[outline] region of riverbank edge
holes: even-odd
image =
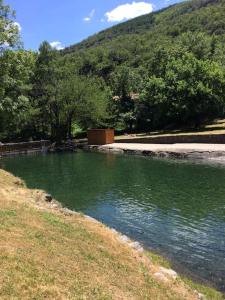
[[[95,219],[87,215],[74,211],[62,206],[60,202],[52,198],[52,196],[41,190],[32,190],[27,188],[25,183],[19,178],[15,177],[11,174],[1,169],[0,170],[0,178],[3,172],[8,176],[10,176],[13,180],[16,188],[22,188],[28,191],[35,191],[38,197],[31,204],[28,200],[27,203],[35,208],[35,209],[53,213],[53,214],[70,217],[77,216],[81,217],[90,222],[98,226],[104,227],[105,230],[109,231],[117,237],[118,243],[121,243],[127,246],[145,261],[146,260],[155,267],[157,264],[157,271],[152,274],[154,278],[161,283],[166,284],[169,282],[176,282],[182,285],[184,284],[187,289],[196,296],[196,299],[203,299],[201,300],[210,299],[224,299],[223,295],[217,291],[213,288],[200,284],[196,283],[189,279],[179,275],[174,270],[170,268],[170,264],[166,260],[160,256],[153,253],[148,250],[145,250],[139,242],[133,240],[114,229],[109,227]],[[214,298],[214,294],[217,296]]]
[[[183,144],[145,144],[127,143],[123,143],[117,142],[113,144],[99,145],[89,145],[85,142],[79,142],[79,141],[75,143],[65,143],[60,146],[56,146],[54,143],[47,147],[36,149],[31,149],[15,151],[10,151],[2,153],[0,151],[0,158],[9,156],[26,155],[38,153],[55,153],[76,152],[80,150],[92,152],[97,152],[119,154],[124,154],[142,156],[156,158],[178,159],[181,160],[204,160],[210,162],[216,162],[221,164],[225,164],[225,145],[208,144],[204,144],[204,150],[197,146],[203,144],[184,144],[185,146],[179,147]],[[213,145],[215,149],[211,149]]]
[[[131,149],[127,146],[121,147],[119,143],[116,147],[117,144],[113,144],[114,146],[110,145],[111,144],[105,145],[81,145],[79,148],[84,151],[93,152],[107,153],[118,154],[122,154],[142,156],[156,158],[176,159],[183,160],[197,160],[202,161],[204,160],[210,162],[210,161],[225,164],[225,151],[213,151],[207,150],[203,151],[199,150],[184,150],[180,149],[174,150],[167,150],[166,148],[163,150],[153,149],[155,150],[137,149]]]

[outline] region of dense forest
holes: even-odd
[[[150,14],[139,17],[101,32],[76,45],[67,48],[62,51],[55,50],[45,41],[41,44],[38,52],[27,51],[23,49],[18,30],[14,22],[15,13],[0,0],[0,141],[8,141],[51,138],[56,141],[71,138],[91,127],[113,127],[123,132],[146,131],[157,129],[190,126],[196,127],[208,120],[224,116],[225,112],[225,0],[196,0],[180,3]]]

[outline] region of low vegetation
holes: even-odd
[[[0,299],[8,299],[127,299],[169,299],[174,300],[189,299],[199,299],[198,293],[193,290],[203,291],[208,299],[223,299],[221,294],[210,288],[200,286],[190,287],[190,283],[186,283],[180,278],[164,282],[153,276],[159,269],[159,264],[169,267],[157,256],[150,253],[139,253],[118,239],[118,234],[113,232],[101,224],[78,214],[71,215],[67,211],[54,207],[57,205],[45,203],[44,199],[45,193],[41,191],[27,189],[22,181],[6,172],[0,170],[0,267],[1,271],[0,282]]]

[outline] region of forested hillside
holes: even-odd
[[[174,38],[187,31],[195,32],[198,31],[204,32],[210,35],[225,35],[225,0],[192,0],[170,6],[159,11],[139,17],[118,25],[114,26],[88,38],[80,43],[67,48],[62,52],[66,53],[70,53],[75,51],[109,43],[118,38],[123,36],[123,39],[129,38],[132,34],[135,39],[135,34],[145,39],[147,44],[149,38],[156,37],[160,35],[166,36]]]
[[[91,127],[112,127],[124,131],[149,131],[155,129],[191,126],[196,127],[209,120],[224,116],[225,112],[225,0],[193,0],[174,5],[157,12],[145,15],[103,31],[78,44],[58,52],[46,42],[41,43],[38,53],[30,52],[16,48],[19,39],[18,32],[0,34],[0,140],[50,138],[58,141],[72,137],[79,131],[83,131]],[[2,5],[0,0],[0,11],[8,13],[0,13],[0,28],[13,28],[13,15]]]
[[[119,97],[119,102],[113,104],[113,119],[118,127],[130,129],[146,130],[168,126],[197,126],[208,119],[224,115],[224,95],[225,39],[225,0],[193,0],[174,5],[160,11],[145,15],[103,31],[78,44],[65,49],[62,54],[68,59],[78,63],[79,73],[86,76],[96,76],[103,79],[110,88],[114,97]],[[133,99],[139,95],[139,102]]]

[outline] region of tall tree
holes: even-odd
[[[40,130],[42,137],[49,136],[54,140],[59,142],[64,139],[72,137],[72,127],[75,122],[85,129],[91,126],[98,126],[103,120],[106,112],[105,108],[107,104],[107,92],[103,83],[98,79],[80,75],[76,65],[66,60],[45,41],[40,46],[33,79],[33,93],[32,93],[34,104],[38,111],[36,118],[36,123],[37,131]]]
[[[142,109],[142,118],[148,120],[149,126],[160,127],[170,124],[183,125],[193,125],[198,126],[203,121],[223,115],[225,103],[225,71],[218,63],[197,59],[193,53],[183,52],[178,57],[170,56],[161,70],[165,70],[159,76],[153,75],[147,81],[141,97]]]
[[[34,69],[35,55],[32,51],[17,50],[19,51],[6,50],[0,57],[0,137],[3,139],[8,138],[14,138],[19,135],[24,128],[28,126],[30,116],[32,108],[29,95],[32,87],[31,84],[31,79]]]
[[[63,79],[60,85],[60,98],[59,96],[61,122],[65,131],[65,138],[72,138],[72,125],[75,123],[80,125],[84,129],[95,127],[104,126],[104,123],[107,118],[107,101],[109,97],[109,91],[101,81],[97,79],[93,78],[89,78],[75,74],[71,74],[68,78]]]
[[[130,68],[125,66],[123,66],[116,71],[116,72],[112,74],[112,78],[111,83],[112,88],[114,97],[113,98],[113,103],[111,104],[111,108],[115,117],[115,121],[122,123],[126,130],[132,131],[134,124],[136,121],[136,106],[138,98],[138,93],[141,87],[142,80],[139,74]]]
[[[58,51],[52,48],[49,43],[45,41],[40,46],[38,55],[35,66],[35,70],[33,78],[33,89],[32,94],[34,107],[36,108],[38,112],[36,120],[36,126],[38,132],[40,130],[42,137],[50,136],[55,137],[59,124],[59,109],[57,100],[58,94],[58,85],[59,81],[62,77],[60,68],[58,66],[58,61],[59,55]]]

